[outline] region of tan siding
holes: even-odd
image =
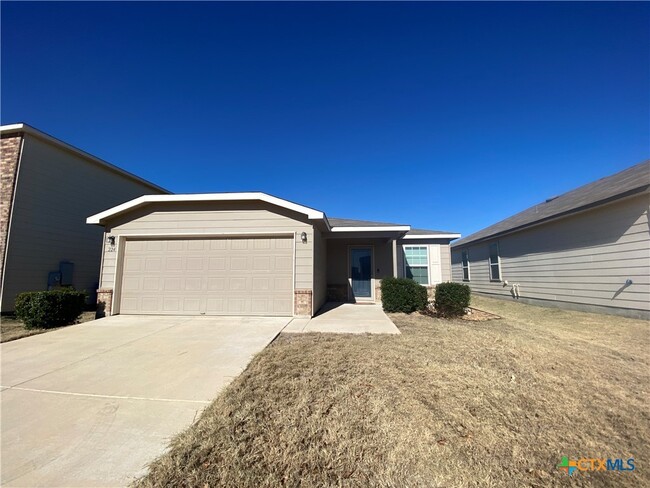
[[[328,285],[347,285],[349,276],[348,261],[349,246],[363,246],[367,245],[373,248],[374,254],[374,264],[373,275],[377,280],[388,276],[392,276],[392,244],[384,239],[374,239],[352,238],[350,239],[329,239],[327,243],[327,281]]]
[[[58,270],[60,261],[68,260],[74,263],[74,286],[79,289],[86,290],[92,295],[96,291],[99,275],[102,244],[102,228],[85,224],[88,216],[142,195],[160,192],[146,185],[104,168],[79,155],[48,143],[32,136],[26,135],[16,190],[10,239],[7,250],[6,276],[2,310],[7,311],[13,309],[13,302],[17,293],[28,290],[41,290],[46,288],[48,272]]]
[[[648,195],[644,194],[513,234],[499,238],[502,280],[520,284],[521,297],[601,306],[650,311],[650,234],[648,222]],[[511,287],[489,281],[488,248],[491,241],[453,249],[453,280],[462,281],[461,249],[469,250],[471,280],[469,284],[477,292],[510,296]],[[630,286],[623,286],[629,277],[634,283]]]
[[[298,215],[264,203],[234,202],[221,202],[205,203],[197,202],[169,205],[150,205],[142,209],[135,210],[110,222],[106,228],[106,233],[117,237],[140,236],[188,235],[198,236],[288,234],[294,235],[295,245],[295,288],[303,290],[313,290],[313,268],[314,230],[311,224],[298,220]],[[114,288],[116,276],[116,253],[105,251],[101,287]],[[302,231],[307,233],[307,242],[303,243],[300,238]]]
[[[440,249],[441,271],[441,282],[451,281],[452,277],[451,270],[451,258],[449,241],[446,239],[403,239],[398,241],[398,257],[397,261],[399,277],[404,277],[404,262],[403,245],[426,245],[430,247],[430,252],[432,252],[431,245],[439,245]]]
[[[313,296],[313,313],[315,314],[326,301],[327,295],[327,242],[320,231],[314,229],[314,273]]]

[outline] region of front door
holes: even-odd
[[[371,283],[372,273],[372,248],[350,248],[350,275],[353,298],[358,299],[372,299]]]

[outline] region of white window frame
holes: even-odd
[[[407,272],[407,268],[411,267],[426,268],[427,272],[427,283],[421,285],[426,286],[430,286],[431,279],[430,258],[429,246],[425,244],[413,244],[409,245],[403,245],[403,269],[404,277],[408,277]],[[409,266],[407,262],[406,251],[407,249],[411,249],[414,248],[426,248],[426,264],[420,265]]]
[[[470,282],[471,280],[470,261],[469,252],[468,250],[464,250],[462,251],[461,252],[461,259],[462,277],[462,281],[466,282]],[[465,270],[467,270],[467,278],[465,278]],[[465,260],[467,264],[466,266],[465,264]]]
[[[491,282],[501,282],[502,280],[500,252],[499,241],[488,244],[488,251],[489,276]],[[492,246],[496,246],[497,261],[493,264],[492,260],[491,250]],[[494,278],[492,275],[492,266],[497,264],[498,268],[498,277]]]

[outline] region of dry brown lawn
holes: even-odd
[[[473,306],[500,315],[503,319],[480,322],[459,320],[449,321],[418,315],[392,315],[401,336],[281,335],[209,406],[193,426],[173,440],[169,452],[154,462],[148,475],[135,484],[144,487],[203,487],[348,486],[433,487],[650,486],[650,414],[648,405],[650,335],[647,321],[542,308],[474,296]],[[579,472],[570,477],[556,468],[562,457],[635,458],[637,469],[633,472]]]
[[[51,331],[56,330],[61,327],[53,328],[43,328],[27,329],[21,320],[11,316],[2,316],[0,319],[0,342],[7,342],[29,336],[40,334]],[[78,323],[86,322],[95,319],[95,312],[83,312],[77,322]]]

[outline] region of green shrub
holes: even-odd
[[[72,323],[77,319],[84,309],[86,297],[85,293],[70,289],[62,289],[47,291],[25,292],[18,295],[15,302],[15,308],[16,316],[24,323],[26,328],[47,328],[65,325]]]
[[[396,278],[391,277],[382,279],[381,284],[381,296],[383,309],[388,312],[396,312],[411,313],[415,311],[424,310],[427,306],[428,300],[427,289],[423,286],[412,280],[407,278]]]
[[[469,286],[464,284],[458,283],[449,282],[437,284],[435,291],[435,308],[438,313],[443,316],[451,317],[463,315],[465,310],[470,305],[470,297],[471,291]]]

